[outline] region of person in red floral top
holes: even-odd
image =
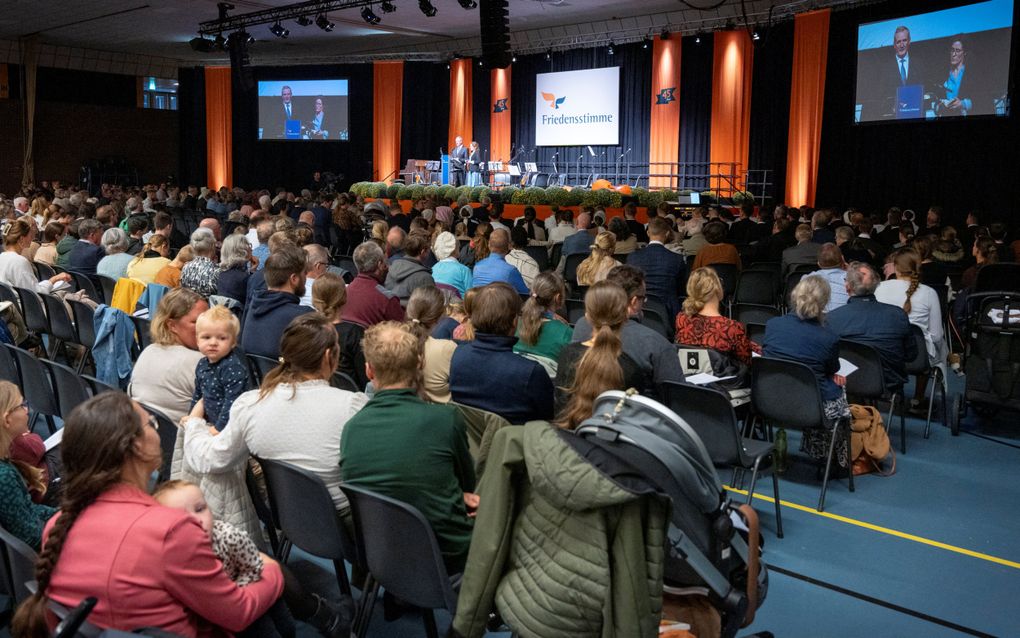
[[[760,353],[760,347],[748,340],[743,324],[722,316],[719,310],[719,305],[723,297],[722,283],[714,269],[706,266],[693,271],[689,277],[686,290],[688,295],[683,304],[683,311],[676,317],[676,344],[709,348],[733,357],[746,365],[750,364],[752,350]]]

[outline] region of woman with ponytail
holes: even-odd
[[[552,270],[539,274],[534,280],[529,298],[523,306],[517,332],[518,341],[514,348],[514,352],[540,356],[554,361],[558,360],[562,348],[570,342],[573,330],[563,318],[555,313],[562,305],[565,298],[565,285],[561,276]]]
[[[157,274],[172,261],[168,258],[170,247],[169,242],[165,236],[154,233],[148,241],[128,265],[126,271],[127,277],[135,279],[147,284],[154,283]]]
[[[709,348],[737,359],[745,365],[750,365],[752,349],[757,349],[749,340],[742,324],[721,315],[719,307],[724,294],[721,279],[712,267],[701,267],[691,273],[686,286],[687,297],[683,303],[683,311],[676,316],[676,344]]]
[[[578,286],[590,286],[596,282],[604,280],[609,271],[622,264],[614,258],[616,246],[616,236],[611,232],[603,231],[596,236],[592,245],[590,256],[584,260],[578,265],[576,275]]]
[[[307,313],[291,321],[281,337],[279,365],[266,375],[260,388],[240,395],[231,408],[228,427],[214,437],[195,410],[185,422],[185,461],[196,473],[207,474],[230,472],[244,467],[249,456],[288,462],[316,474],[326,485],[338,510],[347,510],[347,501],[340,490],[339,452],[341,434],[346,423],[367,401],[366,395],[330,387],[330,379],[337,366],[340,354],[336,330],[331,321],[319,313]]]
[[[28,449],[26,445],[17,445],[24,439],[30,437],[35,439],[37,444],[41,445],[38,435],[28,433],[29,409],[16,385],[6,381],[0,381],[0,408],[2,412],[0,424],[0,525],[34,549],[39,549],[44,524],[55,512],[54,508],[33,503],[32,492],[44,494],[46,490],[46,480],[43,472],[32,464],[16,459],[26,455],[17,453],[12,448]]]
[[[423,368],[422,373],[425,398],[434,403],[448,403],[451,399],[449,383],[451,361],[458,344],[448,339],[438,339],[432,336],[433,329],[445,316],[446,301],[441,291],[436,286],[423,286],[414,290],[410,297],[406,310],[406,318],[412,330],[417,336],[423,347]]]
[[[891,258],[896,278],[881,282],[875,293],[876,299],[880,302],[901,307],[907,315],[911,324],[919,325],[924,333],[930,365],[945,366],[948,353],[948,348],[945,338],[941,305],[937,294],[931,287],[921,284],[921,259],[917,252],[911,249],[901,249],[893,254]],[[927,376],[919,374],[912,406],[916,407],[923,402]]]
[[[555,381],[556,426],[572,430],[582,421],[590,417],[593,402],[598,395],[608,390],[622,390],[632,387],[640,389],[645,386],[643,374],[638,364],[622,352],[621,329],[628,319],[628,297],[622,286],[604,280],[594,284],[587,292],[585,298],[585,318],[592,327],[592,337],[587,341],[568,344],[561,350]]]
[[[0,255],[0,282],[11,286],[23,288],[45,294],[52,292],[54,285],[62,281],[70,281],[71,277],[68,273],[60,273],[46,280],[38,281],[32,266],[28,259],[21,254],[31,245],[37,230],[35,224],[26,217],[22,217],[8,224],[3,235],[3,251]]]
[[[60,513],[48,523],[36,569],[38,592],[22,604],[14,617],[12,634],[26,638],[49,637],[48,599],[73,608],[89,595],[99,599],[88,620],[99,627],[129,630],[152,626],[180,636],[208,635],[217,631],[240,632],[263,614],[281,594],[283,583],[279,564],[264,554],[262,579],[241,589],[227,576],[212,550],[206,531],[186,512],[161,506],[148,494],[151,477],[162,461],[156,419],[124,394],[108,391],[76,407],[66,421],[62,443],[63,491]]]

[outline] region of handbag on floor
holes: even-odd
[[[895,473],[896,463],[895,453],[890,444],[889,438],[884,426],[881,414],[875,407],[851,404],[850,408],[851,414],[851,439],[850,444],[854,476],[874,472],[882,476],[889,476]],[[891,454],[892,461],[889,471],[883,471],[882,464]]]

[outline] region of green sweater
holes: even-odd
[[[471,540],[473,522],[467,515],[462,493],[475,490],[475,475],[467,441],[465,425],[459,413],[451,406],[425,403],[411,389],[378,391],[366,405],[345,424],[341,437],[340,458],[342,480],[409,504],[418,509],[430,523],[451,574],[462,571]]]
[[[15,466],[10,461],[0,461],[0,525],[9,532],[37,551],[39,550],[43,529],[47,521],[57,511],[53,507],[37,504],[33,502],[23,478]]]
[[[571,342],[573,329],[567,324],[555,319],[551,319],[543,322],[536,345],[526,344],[519,339],[512,350],[518,353],[529,353],[545,357],[554,361],[558,360],[561,349]],[[519,331],[516,336],[520,337]]]

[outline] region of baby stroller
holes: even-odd
[[[972,294],[967,300],[966,313],[966,338],[962,364],[965,374],[965,389],[963,394],[955,396],[949,414],[949,422],[953,436],[958,435],[960,421],[968,404],[972,404],[979,414],[991,416],[1001,409],[1020,411],[1020,292],[985,292]]]
[[[671,517],[664,578],[666,593],[697,593],[705,595],[721,616],[723,637],[735,636],[740,627],[749,625],[767,593],[767,570],[760,558],[757,517],[750,507],[732,503],[723,489],[710,457],[699,437],[680,416],[653,400],[629,392],[609,391],[597,397],[592,416],[577,427],[576,433],[633,468],[634,476],[652,485],[672,500]],[[747,541],[738,529],[748,533]]]

